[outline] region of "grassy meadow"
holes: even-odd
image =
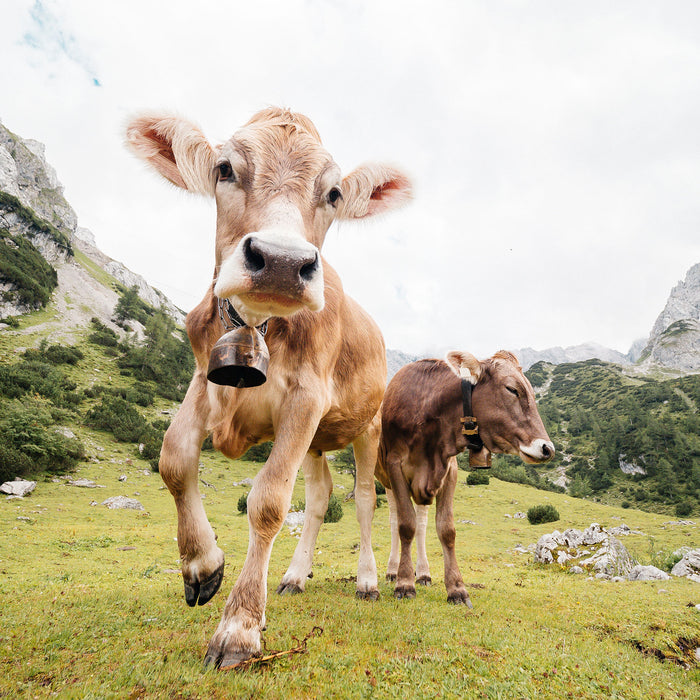
[[[645,534],[624,537],[624,543],[641,563],[657,562],[678,546],[700,546],[700,529],[695,525],[670,525],[670,517],[612,507],[492,479],[488,486],[467,487],[462,474],[455,501],[458,556],[475,607],[471,610],[446,604],[440,547],[431,522],[428,544],[434,586],[419,589],[416,600],[395,600],[383,576],[389,552],[388,509],[385,502],[376,512],[373,539],[380,576],[381,597],[378,602],[358,601],[353,592],[359,537],[353,502],[346,502],[341,522],[323,525],[318,541],[312,578],[304,595],[279,597],[274,592],[298,541],[285,526],[276,541],[270,569],[265,645],[268,650],[290,650],[317,626],[324,632],[308,640],[305,654],[291,654],[243,672],[204,670],[201,662],[247,548],[247,523],[236,507],[244,488],[232,484],[254,474],[258,464],[227,461],[215,453],[203,452],[200,486],[208,514],[228,559],[223,588],[208,605],[192,609],[185,606],[179,569],[174,505],[158,474],[148,473],[147,463],[134,457],[133,446],[113,441],[103,433],[82,432],[90,460],[74,476],[92,479],[105,488],[87,489],[67,485],[65,479],[40,482],[30,498],[0,501],[0,604],[0,697],[19,698],[467,698],[700,698],[700,666],[685,649],[685,639],[700,646],[700,611],[688,605],[700,603],[700,585],[684,579],[643,583],[615,583],[593,580],[534,564],[531,555],[515,552],[515,546],[532,544],[544,533],[598,522],[607,527],[624,522]],[[559,522],[532,526],[525,520],[505,517],[543,503],[553,503],[562,517]],[[109,510],[100,503],[115,494],[138,498],[146,510]],[[352,489],[352,476],[332,471],[336,494],[341,498]],[[303,479],[299,475],[294,500],[303,498]]]

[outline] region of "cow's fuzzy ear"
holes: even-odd
[[[446,356],[447,363],[454,372],[462,378],[466,378],[473,384],[477,383],[481,375],[482,370],[481,363],[476,357],[469,353],[458,351],[449,351]]]
[[[512,363],[519,369],[521,369],[519,361],[515,354],[511,352],[504,350],[500,350],[494,354],[493,359],[496,360],[498,359],[505,360]]]
[[[342,195],[342,200],[335,218],[342,219],[360,219],[369,217],[398,208],[412,199],[412,185],[409,177],[394,167],[378,164],[366,164],[356,169],[344,178],[341,185]]]
[[[144,160],[162,176],[175,185],[187,190],[210,196],[214,195],[215,181],[214,168],[217,154],[199,128],[191,122],[175,116],[159,114],[143,114],[130,120],[126,129],[126,142],[130,149],[139,157]]]

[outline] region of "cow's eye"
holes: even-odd
[[[338,187],[334,187],[328,192],[327,199],[328,203],[332,205],[333,207],[337,207],[339,202],[343,199],[342,194]]]
[[[519,393],[517,389],[513,387],[506,387],[507,391],[509,392],[516,397],[519,397]]]
[[[217,167],[218,171],[218,181],[235,181],[235,175],[231,165],[228,161],[225,161],[220,163]]]

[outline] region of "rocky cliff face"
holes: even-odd
[[[642,354],[643,364],[656,364],[685,371],[700,370],[700,262],[689,269],[684,280],[679,282],[673,289],[663,310],[654,324],[647,344]]]
[[[587,343],[576,346],[563,347],[555,347],[540,351],[535,350],[529,347],[514,351],[525,371],[538,361],[543,361],[553,364],[559,364],[597,359],[616,364],[630,364],[630,356],[594,343]]]
[[[75,257],[74,247],[116,281],[127,287],[136,286],[142,299],[156,308],[163,308],[179,323],[184,323],[184,314],[160,292],[150,287],[144,279],[102,253],[96,246],[93,234],[88,230],[78,226],[77,215],[64,196],[62,186],[53,167],[46,161],[43,144],[17,136],[0,123],[0,254],[9,262],[13,251],[19,250],[21,240],[26,241],[57,273],[58,286],[51,297],[65,327],[86,325],[93,315],[109,323],[119,297],[113,285],[109,285]],[[26,313],[37,307],[17,293],[17,278],[23,276],[4,274],[0,268],[0,319]],[[16,257],[11,264],[19,265]]]

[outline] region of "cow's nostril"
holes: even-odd
[[[315,273],[318,269],[318,254],[316,253],[312,261],[303,265],[299,271],[299,275],[301,279],[307,282],[311,280]]]
[[[252,272],[258,272],[265,267],[265,257],[256,248],[258,247],[254,245],[254,239],[250,238],[244,242],[244,259],[246,267]]]
[[[546,443],[545,442],[542,446],[542,451],[543,457],[547,459],[553,456],[554,452],[554,451],[553,447]]]

